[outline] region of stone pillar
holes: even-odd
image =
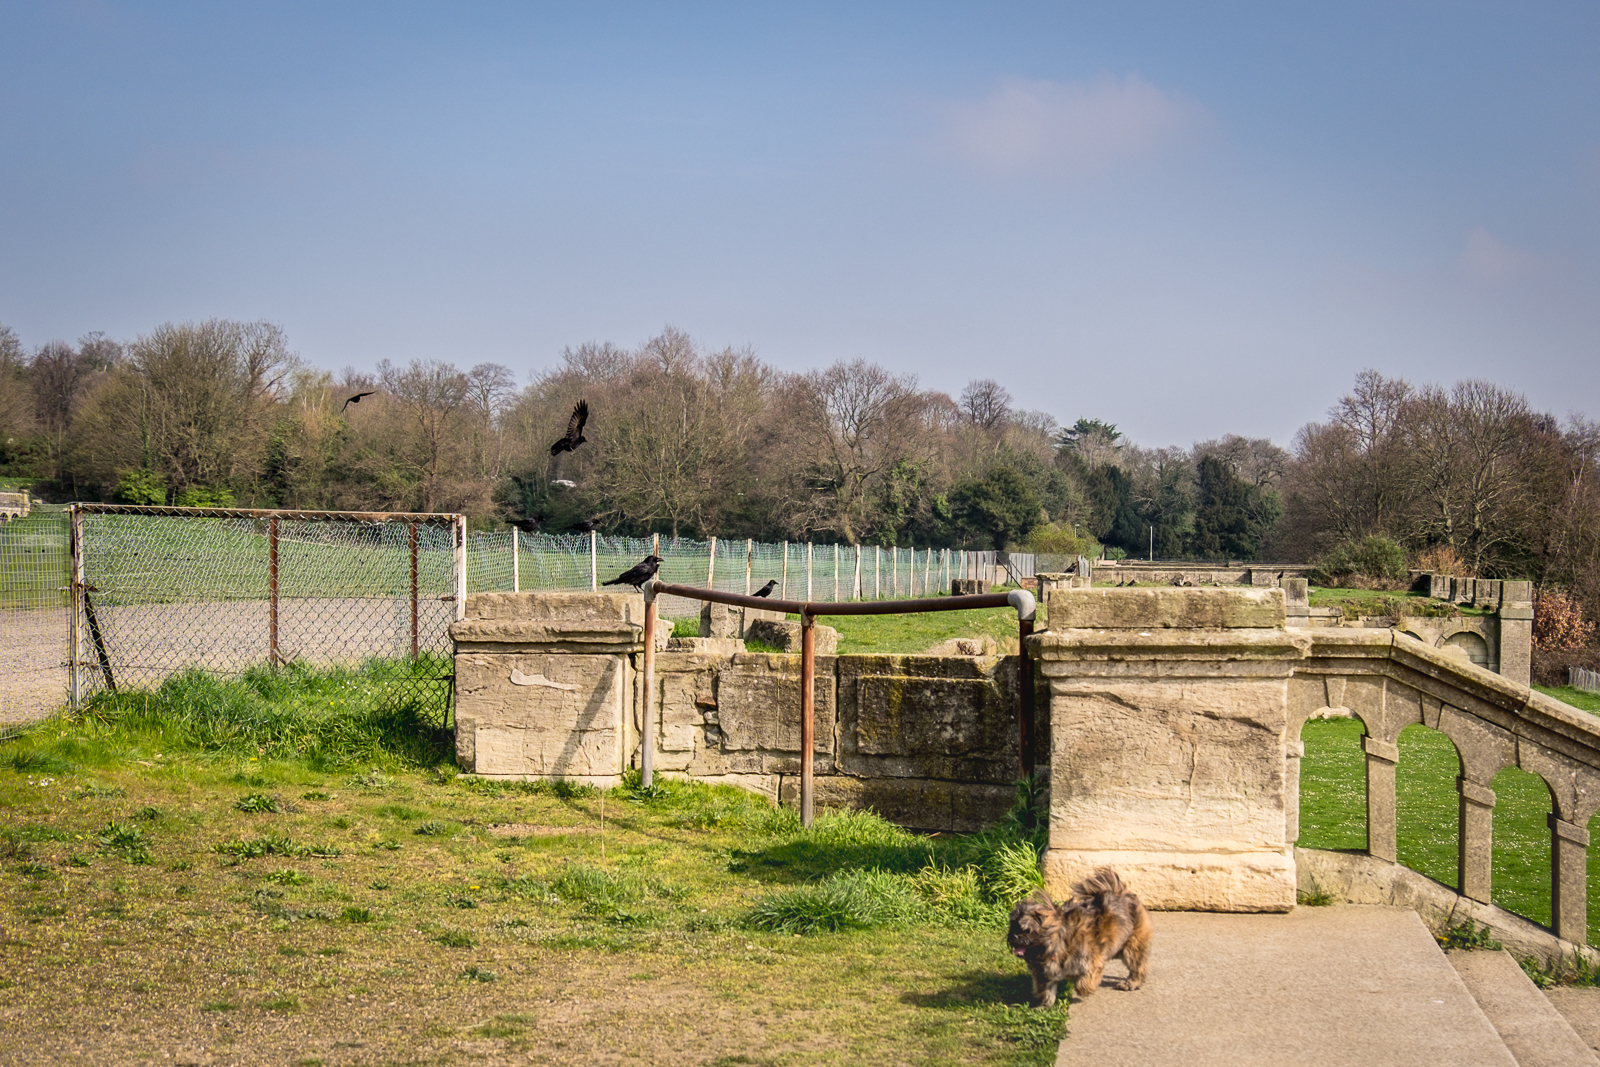
[[[1398,748],[1395,743],[1383,741],[1370,736],[1363,736],[1362,743],[1366,757],[1367,827],[1368,851],[1373,857],[1392,862],[1397,860],[1396,766],[1398,762]]]
[[[1463,896],[1485,903],[1492,903],[1493,813],[1497,798],[1496,793],[1487,786],[1458,777],[1457,786],[1459,797],[1458,848],[1458,890]]]
[[[1282,584],[1285,593],[1286,623],[1289,627],[1302,628],[1310,625],[1309,582],[1304,578],[1285,578]]]
[[[635,744],[628,713],[634,687],[631,653],[643,651],[643,597],[637,593],[485,593],[468,596],[464,618],[450,626],[455,648],[457,762],[463,769],[487,777],[514,779],[562,779],[608,787],[618,784]]]
[[[1531,679],[1531,634],[1533,614],[1531,581],[1504,581],[1502,585],[1502,599],[1498,614],[1499,645],[1498,654],[1499,673],[1510,681],[1529,686]]]
[[[1292,843],[1286,835],[1289,807],[1286,764],[1289,677],[1311,645],[1310,634],[1287,630],[1284,595],[1281,589],[1118,589],[1056,590],[1049,595],[1049,629],[1028,642],[1051,691],[1051,823],[1044,872],[1050,891],[1063,898],[1072,884],[1097,867],[1111,865],[1153,908],[1228,911],[1287,911],[1297,900]]]
[[[1559,938],[1581,945],[1587,943],[1586,901],[1587,881],[1587,851],[1591,836],[1585,827],[1560,819],[1554,812],[1546,816],[1551,832],[1552,877],[1551,892],[1552,927]]]

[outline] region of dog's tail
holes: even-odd
[[[1101,867],[1072,887],[1075,895],[1087,898],[1095,898],[1105,895],[1121,895],[1128,892],[1119,875],[1110,867]]]

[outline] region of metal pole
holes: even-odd
[[[589,530],[590,540],[591,592],[598,592],[597,563],[597,542],[598,534],[596,530]]]
[[[707,588],[714,588],[715,555],[716,551],[717,537],[711,536],[709,546],[709,552],[706,585]]]
[[[752,591],[753,539],[747,538],[746,564],[745,591],[747,595]]]
[[[813,567],[813,542],[807,542],[806,549],[806,601],[809,602],[813,599],[812,577]]]
[[[788,541],[782,542],[782,560],[780,594],[780,599],[787,599],[787,578],[788,564],[787,551]]]
[[[454,601],[455,605],[454,618],[456,622],[465,619],[465,603],[467,595],[467,520],[465,515],[457,515],[454,520],[455,534],[454,559]]]
[[[512,566],[513,592],[520,592],[519,553],[520,531],[514,527],[511,532],[512,536]]]
[[[418,628],[418,561],[419,539],[417,522],[413,521],[408,524],[408,534],[410,565],[410,640],[411,657],[414,662],[419,656]]]
[[[69,665],[69,682],[71,706],[77,710],[83,699],[81,617],[83,609],[84,561],[82,527],[82,513],[78,505],[72,504],[69,510],[69,540],[70,562],[69,595],[70,611],[68,623],[70,652]]]
[[[1019,619],[1019,760],[1022,778],[1026,779],[1032,776],[1036,763],[1036,755],[1034,748],[1036,707],[1032,664],[1026,644],[1027,637],[1033,632],[1034,623],[1033,619]]]
[[[268,520],[269,578],[269,665],[275,669],[280,665],[279,640],[280,559],[279,552],[279,518],[275,516]]]
[[[657,619],[657,605],[655,591],[656,582],[652,580],[644,585],[645,605],[643,671],[641,706],[642,732],[640,766],[640,780],[642,788],[649,788],[653,781],[653,753],[655,741],[654,717],[652,708],[654,695],[655,632]]]
[[[814,808],[814,770],[813,763],[815,699],[815,642],[814,619],[809,612],[802,612],[802,651],[801,678],[802,700],[801,743],[801,816],[803,828],[812,826]]]

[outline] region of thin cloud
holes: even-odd
[[[1537,255],[1514,247],[1496,238],[1481,224],[1469,231],[1459,262],[1460,270],[1469,277],[1486,281],[1504,281],[1528,275],[1546,266],[1545,261]]]
[[[1198,134],[1210,121],[1204,107],[1161,89],[1133,73],[1119,78],[1104,76],[1092,82],[1066,84],[1043,80],[1008,79],[982,100],[952,104],[945,109],[942,146],[949,155],[987,172],[1009,175],[1067,176],[1100,172],[1126,161],[1153,156]]]

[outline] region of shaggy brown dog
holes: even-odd
[[[1147,972],[1153,929],[1144,906],[1111,868],[1101,868],[1073,887],[1075,899],[1057,906],[1043,889],[1018,903],[1011,912],[1008,942],[1015,955],[1025,960],[1033,977],[1033,1007],[1048,1007],[1055,1003],[1057,983],[1071,980],[1079,996],[1086,996],[1098,989],[1106,961],[1120,957],[1130,971],[1123,988],[1131,991],[1140,987]]]

